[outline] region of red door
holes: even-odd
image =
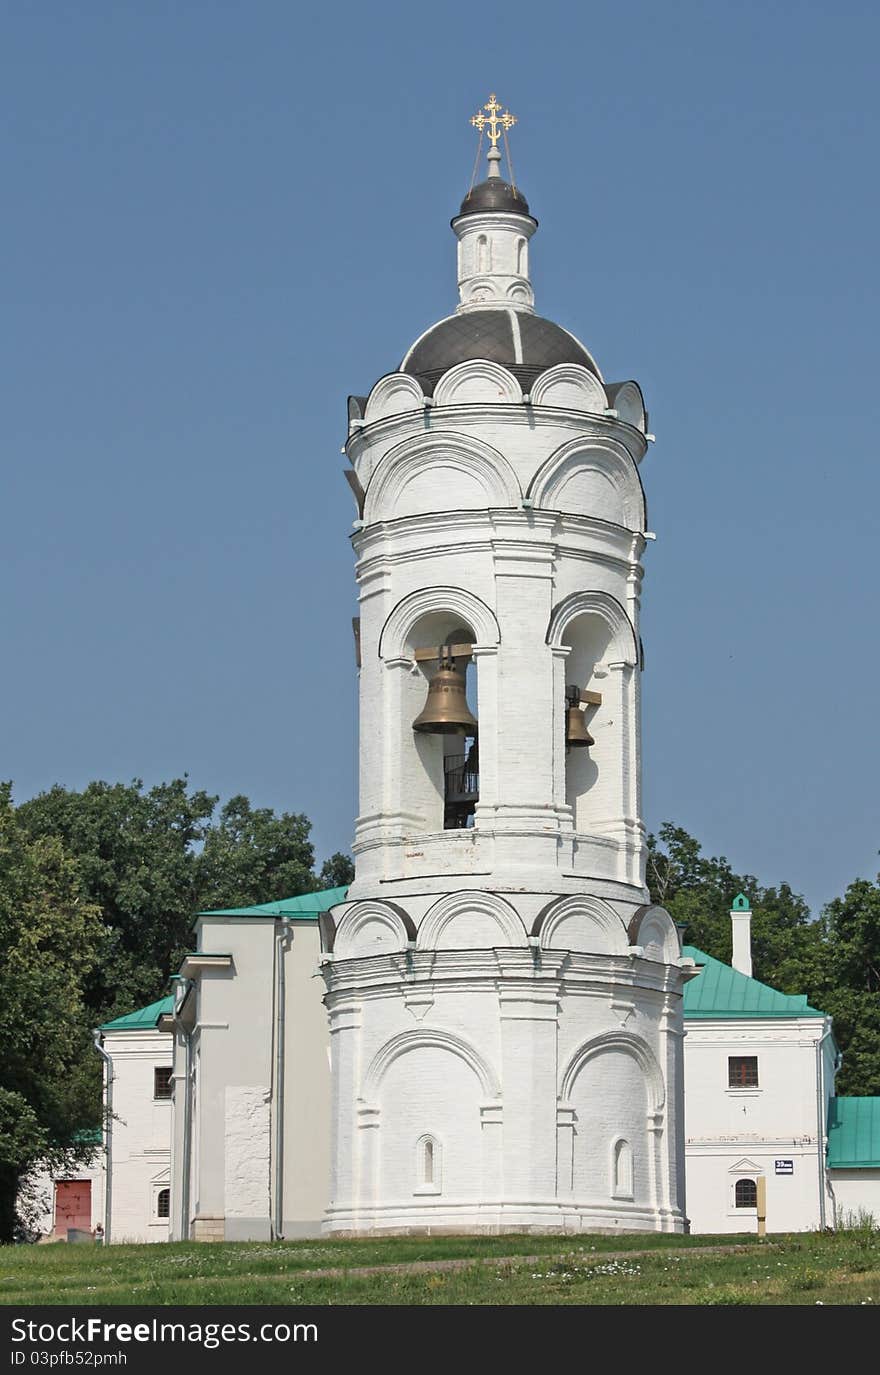
[[[67,1180],[55,1182],[55,1235],[66,1237],[68,1228],[77,1228],[86,1231],[91,1231],[91,1180]]]

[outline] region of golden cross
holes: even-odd
[[[518,120],[506,110],[499,114],[502,108],[493,92],[488,101],[477,114],[470,118],[471,125],[482,133],[486,127],[488,136],[493,147],[497,145],[503,131],[507,132]],[[489,115],[483,113],[484,109]]]

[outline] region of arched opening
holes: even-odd
[[[162,1219],[168,1219],[170,1216],[170,1188],[166,1187],[159,1190],[156,1197],[156,1217]]]
[[[572,808],[575,832],[588,832],[597,819],[609,819],[620,812],[620,800],[615,795],[614,753],[618,748],[620,722],[614,722],[607,703],[608,673],[604,662],[611,638],[611,630],[604,618],[594,614],[586,613],[572,620],[562,641],[571,651],[566,662],[567,701],[558,705],[566,714],[566,726],[570,737],[571,731],[567,718],[568,704],[576,700],[576,692],[597,692],[603,696],[603,705],[582,707],[584,727],[594,742],[585,747],[567,744],[565,762],[566,804]]]
[[[517,275],[524,276],[528,276],[528,262],[527,257],[528,249],[527,240],[522,237],[517,239],[516,246],[516,269]]]
[[[481,234],[477,236],[476,251],[476,271],[481,274],[489,272],[491,267],[491,257],[489,241],[485,234]]]
[[[414,660],[415,670],[406,674],[401,704],[401,785],[408,811],[418,816],[417,829],[424,833],[472,827],[479,790],[478,729],[476,724],[478,695],[477,670],[469,650],[476,638],[472,628],[450,612],[432,612],[418,620],[408,636],[408,655]]]

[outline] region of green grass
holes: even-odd
[[[837,1233],[778,1236],[759,1243],[754,1237],[596,1236],[531,1236],[408,1238],[310,1241],[284,1243],[127,1245],[110,1247],[53,1245],[0,1248],[0,1303],[7,1305],[52,1304],[76,1305],[338,1304],[451,1305],[658,1304],[880,1304],[880,1232],[865,1227]],[[416,1273],[391,1269],[414,1261],[473,1260],[465,1269]],[[304,1273],[362,1266],[389,1266],[381,1275],[317,1275]],[[731,1254],[707,1249],[732,1244],[748,1248]]]

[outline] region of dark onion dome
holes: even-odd
[[[548,368],[561,363],[573,363],[582,365],[601,381],[598,367],[583,344],[561,326],[525,311],[496,307],[463,311],[435,324],[413,344],[401,363],[400,371],[418,377],[426,391],[430,393],[443,374],[456,364],[473,359],[484,359],[504,365],[527,391],[533,381]]]
[[[528,203],[520,191],[513,185],[496,176],[489,178],[471,189],[462,201],[459,216],[497,211],[529,215]]]

